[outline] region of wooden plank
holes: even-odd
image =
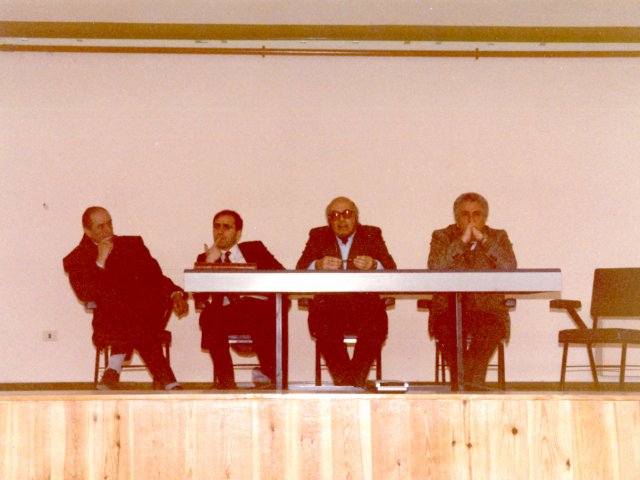
[[[127,23],[107,22],[40,22],[0,21],[0,51],[16,52],[155,54],[294,56],[384,57],[525,58],[634,58],[639,56],[640,30],[637,26],[480,26],[458,25],[308,25]],[[443,43],[450,48],[442,48]]]
[[[40,22],[0,21],[0,37],[29,38],[112,39],[213,40],[235,41],[240,40],[304,40],[308,41],[321,40],[406,42],[474,42],[493,43],[497,42],[624,43],[640,43],[640,29],[636,26],[594,26],[590,27],[562,26],[480,26],[458,25],[307,25],[285,24],[194,24],[87,22]]]
[[[616,479],[637,478],[640,473],[640,451],[636,445],[640,426],[640,394],[535,394],[421,394],[389,395],[321,393],[253,394],[178,393],[134,394],[69,393],[17,394],[3,392],[0,396],[0,478],[23,479],[40,478],[89,480],[103,478],[282,479],[316,478],[391,479],[426,478],[479,479],[508,478],[599,478]]]

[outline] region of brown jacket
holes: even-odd
[[[479,244],[472,250],[471,244],[466,245],[461,241],[462,231],[455,223],[444,229],[434,231],[432,235],[428,263],[429,270],[458,271],[516,270],[517,266],[516,258],[506,231],[493,229],[485,225],[483,233],[488,237],[484,245]],[[503,318],[506,324],[509,318],[508,310],[504,303],[504,295],[500,294],[470,293],[462,295],[463,318],[476,313],[493,313]],[[435,294],[431,303],[429,321],[429,332],[433,334],[433,325],[444,317],[455,315],[450,300],[450,295],[444,294]]]

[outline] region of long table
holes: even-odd
[[[276,293],[276,389],[283,390],[283,330],[282,295],[298,294],[368,292],[391,294],[419,294],[450,293],[455,294],[456,304],[457,351],[458,357],[458,385],[463,389],[464,366],[462,360],[462,317],[461,298],[463,293],[535,293],[560,292],[562,288],[562,277],[560,269],[523,269],[511,271],[446,271],[412,270],[378,271],[214,271],[187,269],[184,273],[184,287],[187,292],[242,293]]]

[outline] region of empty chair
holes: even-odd
[[[571,344],[585,345],[587,351],[591,373],[595,385],[599,388],[598,373],[598,368],[611,368],[611,365],[596,365],[592,347],[598,344],[619,345],[621,349],[620,364],[614,367],[619,370],[619,386],[623,388],[625,376],[627,345],[632,344],[640,344],[640,330],[620,328],[601,328],[598,323],[599,319],[606,318],[628,319],[640,317],[640,268],[603,268],[595,270],[591,302],[592,328],[588,327],[577,312],[581,307],[581,301],[560,299],[550,301],[550,307],[554,309],[565,309],[578,328],[561,330],[557,339],[563,346],[560,387],[564,389],[567,366],[568,349]]]

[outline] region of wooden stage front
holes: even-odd
[[[406,394],[260,392],[217,393],[213,391],[151,392],[123,392],[65,391],[0,392],[0,479],[24,479],[294,479],[621,479],[640,478],[640,395],[636,393],[512,393],[491,394],[410,392]]]

